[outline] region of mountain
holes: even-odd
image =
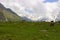
[[[27,21],[33,21],[25,16],[21,18],[24,20]]]
[[[21,21],[23,19],[11,10],[12,9],[6,8],[5,8],[0,2],[0,21]]]

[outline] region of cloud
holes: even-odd
[[[51,20],[55,21],[55,18],[56,20],[58,13],[59,15],[59,9],[60,11],[59,6],[60,6],[59,3],[60,5],[60,0],[57,2],[52,3],[48,2],[44,3],[45,0],[0,0],[0,4],[1,2],[6,8],[10,8],[11,9],[15,12],[20,16],[25,16],[30,19],[36,21],[40,19],[41,21],[41,17],[43,20],[43,18],[47,18],[47,21],[51,21]]]

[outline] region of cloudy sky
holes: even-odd
[[[0,0],[0,4],[1,3],[7,8],[9,8],[20,16],[22,17],[25,16],[30,19],[35,21],[40,20],[44,18],[46,18],[48,19],[44,21],[51,21],[51,20],[55,21],[55,20],[59,14],[60,10],[59,6],[60,7],[59,3],[60,5],[60,0]]]

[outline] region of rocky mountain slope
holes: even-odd
[[[20,16],[19,16],[10,9],[9,8],[5,8],[0,2],[0,21],[21,21],[22,20]]]

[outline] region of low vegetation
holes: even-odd
[[[52,23],[44,22],[0,22],[0,40],[60,40],[60,24],[56,23],[54,23],[54,28],[52,25],[50,28],[50,24]]]

